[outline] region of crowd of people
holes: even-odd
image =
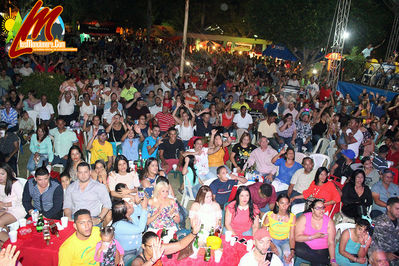
[[[173,254],[187,247],[204,230],[230,231],[234,235],[254,237],[254,249],[241,258],[240,265],[289,265],[294,261],[318,265],[399,265],[399,191],[398,180],[399,154],[399,94],[388,103],[386,96],[363,91],[356,100],[347,95],[337,95],[322,78],[302,76],[299,67],[290,63],[253,58],[239,54],[196,52],[187,54],[187,65],[183,76],[179,71],[179,46],[174,43],[115,39],[111,42],[101,39],[82,43],[78,53],[59,58],[53,56],[47,68],[44,61],[35,56],[4,61],[0,79],[1,94],[0,150],[0,241],[8,240],[7,226],[39,210],[47,219],[59,219],[64,215],[74,222],[75,233],[64,242],[59,251],[59,265],[101,264],[155,265],[163,255]],[[66,75],[66,79],[59,88],[57,108],[47,101],[46,93],[32,90],[26,96],[18,91],[22,78],[45,70]],[[330,164],[319,165],[312,156],[318,143],[326,139],[334,150]],[[31,177],[24,186],[16,176],[21,176],[18,154],[22,147],[31,154],[26,167]],[[180,240],[172,243],[161,242],[158,233],[165,228],[172,236],[176,232]],[[196,201],[188,208],[180,204],[175,197],[191,192]],[[336,233],[338,223],[352,223],[353,227]],[[73,129],[84,132],[83,150]],[[167,176],[183,176],[178,186],[171,183]],[[284,92],[286,85],[297,88],[297,93],[290,95]],[[62,169],[59,180],[51,178],[51,171]],[[268,251],[273,253],[271,261],[265,262]],[[257,180],[248,182],[249,175],[257,175]],[[31,119],[32,110],[38,119]]]

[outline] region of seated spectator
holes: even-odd
[[[204,225],[204,229],[209,232],[212,228],[216,229],[222,227],[221,223],[222,213],[221,209],[218,203],[215,201],[214,196],[209,186],[203,185],[199,190],[196,196],[196,198],[190,209],[189,214],[190,220],[198,219],[201,225]]]
[[[66,122],[61,118],[57,118],[56,122],[57,128],[53,128],[48,133],[54,137],[54,158],[52,163],[53,165],[57,164],[61,164],[66,167],[68,157],[68,153],[70,149],[73,145],[78,144],[78,140],[76,134],[72,131],[66,128],[65,129]]]
[[[218,179],[214,180],[210,185],[212,192],[215,196],[215,199],[222,209],[224,209],[224,205],[228,202],[229,196],[232,190],[233,186],[237,185],[240,181],[241,184],[245,184],[247,181],[244,177],[240,177],[233,174],[230,176],[228,175],[228,171],[226,167],[225,166],[221,166],[217,168],[217,175]]]
[[[190,139],[194,136],[194,131],[195,115],[192,111],[191,109],[187,108],[187,104],[182,107],[185,108],[182,115],[180,117],[176,114],[179,109],[180,111],[180,105],[179,103],[173,113],[174,121],[175,119],[176,124],[175,128],[179,131],[179,137],[182,141],[186,149],[188,147],[188,143]]]
[[[95,261],[101,264],[106,264],[108,263],[112,265],[114,264],[119,265],[121,262],[123,265],[124,250],[116,239],[114,239],[114,228],[111,226],[104,226],[100,230],[101,241],[97,243],[96,247],[95,256]]]
[[[103,123],[105,128],[107,128],[112,122],[113,117],[118,114],[119,115],[121,115],[121,111],[118,108],[118,103],[115,101],[114,100],[111,104],[111,106],[109,109],[105,109],[102,117]]]
[[[108,138],[109,143],[111,143],[113,150],[113,156],[115,156],[118,154],[117,151],[117,143],[120,143],[125,133],[128,129],[124,121],[124,119],[121,115],[117,114],[112,117],[112,122],[110,123],[106,129],[106,133],[107,133],[109,137]]]
[[[127,159],[124,155],[118,155],[115,160],[114,166],[114,170],[109,173],[108,184],[111,196],[115,198],[124,198],[134,192],[137,192],[137,188],[140,187],[140,184],[137,172],[133,168],[133,172],[129,167],[129,163]],[[121,192],[117,192],[115,186],[119,183],[126,184],[127,188],[125,189],[121,189]]]
[[[259,214],[260,212],[258,208],[252,201],[250,192],[247,186],[240,186],[237,190],[234,201],[230,202],[227,206],[225,210],[225,231],[231,231],[233,235],[237,235],[250,236],[255,234],[259,227]]]
[[[232,164],[232,167],[236,169],[238,173],[242,173],[243,171],[244,166],[250,156],[251,152],[257,148],[255,145],[251,144],[251,138],[249,133],[248,132],[244,132],[241,136],[239,143],[238,143],[232,148],[232,152],[230,154],[230,160]]]
[[[238,102],[237,102],[232,105],[232,109],[237,110],[237,111],[242,109],[241,108],[242,106],[246,107],[247,110],[250,110],[249,106],[245,101],[245,97],[244,95],[240,95],[239,98]]]
[[[275,173],[277,172],[277,168],[271,161],[273,157],[278,153],[273,148],[268,146],[268,139],[263,136],[259,140],[259,147],[252,151],[249,158],[244,166],[244,170],[250,167],[254,164],[256,164],[256,169],[261,175],[265,177],[271,182]]]
[[[161,244],[161,241],[157,235],[153,232],[149,231],[143,234],[142,239],[142,251],[133,261],[131,265],[134,266],[150,265],[154,265],[160,263],[161,255],[168,255],[173,254],[185,248],[190,245],[197,235],[200,230],[200,226],[199,222],[192,225],[192,232],[182,239],[177,242],[165,244]]]
[[[237,135],[240,139],[243,132],[247,132],[250,133],[252,130],[253,124],[253,120],[251,115],[247,113],[247,109],[250,109],[244,105],[240,107],[240,113],[235,115],[233,121],[234,128],[237,130]]]
[[[4,162],[8,164],[12,169],[16,174],[17,172],[17,156],[19,149],[19,140],[17,135],[11,132],[8,132],[7,128],[7,124],[3,122],[0,122],[0,145],[1,149],[0,154],[0,162]]]
[[[335,235],[336,237],[335,225],[332,219],[325,215],[325,206],[322,200],[316,198],[310,205],[310,210],[297,219],[295,230],[295,255],[313,264],[338,266],[335,254]]]
[[[309,157],[305,157],[302,162],[302,164],[303,168],[298,169],[293,175],[288,189],[287,194],[291,199],[291,203],[301,203],[304,201],[299,199],[294,201],[293,197],[301,195],[303,191],[307,189],[315,178],[316,170],[315,168],[314,170],[314,164],[313,159]]]
[[[368,208],[372,205],[373,201],[371,191],[369,187],[365,185],[365,174],[363,170],[358,169],[354,171],[348,183],[343,187],[342,192],[342,201],[343,205],[341,210],[344,215],[348,217],[356,220],[368,215]]]
[[[369,248],[369,264],[372,266],[389,266],[389,262],[386,256],[385,252],[384,252],[381,250],[377,249],[373,250],[372,248]]]
[[[279,138],[279,144],[280,148],[284,147],[284,145],[288,145],[288,147],[292,148],[295,146],[295,142],[297,134],[296,126],[294,122],[293,121],[293,117],[291,113],[287,113],[284,117],[282,121],[280,121],[277,127],[277,131]]]
[[[188,186],[188,184],[191,188],[194,198],[197,194],[199,189],[203,183],[203,182],[199,177],[196,172],[194,162],[195,164],[195,158],[193,155],[189,155],[185,157],[184,158],[184,165],[182,171],[182,175],[183,175],[185,179],[184,183]]]
[[[81,162],[77,168],[77,174],[78,180],[69,185],[64,196],[64,202],[63,207],[65,216],[72,220],[72,213],[83,208],[89,210],[93,217],[92,224],[97,225],[104,221],[106,215],[111,208],[111,201],[107,190],[105,186],[93,180],[90,175],[90,165],[85,162]]]
[[[82,162],[84,162],[84,157],[83,153],[78,146],[74,145],[70,148],[68,154],[66,167],[64,171],[68,173],[68,174],[71,178],[71,181],[77,181],[77,166]]]
[[[324,167],[320,167],[316,172],[314,180],[310,185],[308,189],[304,190],[302,195],[295,196],[290,200],[302,199],[300,198],[309,199],[315,198],[316,199],[320,199],[324,201],[323,207],[328,214],[331,211],[334,204],[339,203],[341,199],[340,195],[335,186],[333,182],[328,180],[328,170]]]
[[[20,219],[25,217],[26,213],[24,207],[22,203],[23,191],[24,189],[22,184],[14,177],[15,175],[12,168],[6,163],[0,162],[0,208],[3,208],[4,210],[0,212],[0,241],[4,242],[8,239],[8,235],[6,230],[6,226],[19,220]]]
[[[167,230],[171,230],[176,232],[178,229],[178,225],[180,221],[179,211],[178,206],[175,199],[169,198],[169,185],[165,182],[160,182],[155,185],[154,191],[152,197],[149,201],[148,212],[148,216],[147,223],[148,227],[156,232],[160,229],[166,228]]]
[[[373,163],[370,157],[367,156],[362,158],[361,162],[366,176],[365,181],[365,185],[369,187],[370,188],[376,183],[380,180],[380,174],[377,169],[376,170],[373,166]]]
[[[49,126],[50,122],[53,121],[54,117],[54,109],[52,104],[47,102],[47,96],[42,94],[40,102],[38,103],[34,106],[34,110],[38,113],[38,117],[42,123],[44,123]]]
[[[351,118],[349,121],[349,127],[345,133],[345,138],[347,145],[348,143],[348,147],[347,149],[354,151],[355,155],[354,158],[357,158],[359,155],[359,150],[360,146],[363,141],[363,134],[360,129],[361,121],[359,118]]]
[[[277,196],[275,190],[273,186],[267,183],[255,182],[255,183],[248,186],[248,187],[250,191],[252,200],[255,205],[259,208],[262,213],[265,213],[271,210],[273,210],[275,205]]]
[[[71,178],[68,173],[66,173],[65,171],[60,174],[60,178],[63,191],[64,196],[66,191],[66,190],[71,183]]]
[[[74,100],[71,91],[65,91],[59,95],[59,104],[58,109],[59,111],[58,116],[62,118],[63,118],[67,125],[70,125],[71,121],[77,119],[78,113],[75,113],[75,107],[78,96],[76,91],[75,98]]]
[[[152,105],[149,109],[150,112],[152,117],[154,117],[157,113],[162,112],[162,101],[160,97],[155,97],[154,100],[154,105]],[[149,102],[149,97],[147,97],[146,101]],[[154,94],[154,92],[151,93]]]
[[[184,145],[182,141],[178,139],[177,138],[177,132],[175,128],[170,128],[168,131],[168,139],[163,140],[162,144],[160,144],[159,149],[159,156],[162,163],[162,168],[165,169],[167,175],[170,171],[171,171],[174,164],[178,165],[179,164],[179,160],[182,155],[184,151]]]
[[[309,112],[307,111],[303,111],[300,115],[300,119],[296,121],[296,126],[297,134],[296,143],[298,150],[298,152],[302,152],[302,146],[306,146],[306,152],[310,153],[313,151],[313,147],[311,139],[312,139],[312,128],[310,123],[310,119]]]
[[[377,170],[381,172],[386,169],[388,168],[387,158],[388,150],[389,152],[389,147],[386,145],[382,145],[378,150],[378,154],[375,156],[374,157],[372,161],[373,167]]]
[[[94,133],[93,131],[93,136],[89,141],[86,148],[88,150],[90,150],[91,154],[91,160],[90,164],[95,164],[93,163],[100,159],[104,161],[107,165],[106,169],[110,171],[112,164],[113,152],[112,145],[107,140],[107,133],[102,129],[95,129]]]
[[[154,158],[150,158],[146,161],[145,165],[144,170],[142,175],[140,175],[140,179],[141,187],[143,187],[147,195],[147,197],[151,198],[153,193],[154,187],[156,183],[157,179],[161,174],[164,175],[164,172],[159,170],[158,160]]]
[[[34,110],[34,106],[40,102],[40,100],[36,98],[36,94],[35,90],[29,90],[28,92],[28,96],[23,102],[23,110],[27,111],[32,110]]]
[[[139,119],[140,115],[145,115],[146,117],[146,121],[147,121],[151,118],[151,114],[143,98],[141,97],[139,92],[135,92],[134,99],[127,103],[125,107],[127,111],[128,117],[128,121],[133,121]]]
[[[79,103],[80,107],[80,117],[85,117],[85,115],[87,116],[89,120],[92,120],[93,116],[97,115],[94,113],[95,109],[94,106],[95,106],[90,99],[90,95],[88,93],[84,93],[83,96],[83,101]]]
[[[155,118],[160,128],[162,137],[166,132],[170,133],[169,132],[168,130],[175,125],[175,120],[172,114],[171,115],[167,106],[163,106],[162,108],[162,112],[157,113],[155,116]]]
[[[367,265],[367,261],[366,256],[372,240],[369,234],[370,224],[367,220],[361,219],[356,221],[356,228],[348,229],[343,232],[339,241],[336,245],[335,252],[338,265]]]
[[[82,265],[96,265],[97,263],[94,258],[95,256],[95,247],[100,240],[101,242],[100,233],[100,227],[93,227],[93,220],[90,211],[86,209],[80,209],[74,213],[74,229],[77,231],[71,235],[68,239],[66,239],[59,249],[58,256],[59,259],[58,264],[59,266]]]
[[[19,120],[19,128],[18,135],[20,138],[23,145],[28,141],[30,140],[31,136],[34,132],[35,122],[29,115],[27,111],[23,111]]]
[[[219,132],[215,129],[213,129],[209,143],[209,149],[213,150],[214,151],[209,154],[208,153],[209,171],[216,175],[216,171],[218,167],[223,166],[225,166],[225,160],[224,162],[225,155],[227,150],[225,148],[231,145],[231,139],[229,134],[224,132],[223,136],[216,133]],[[225,140],[223,140],[224,137]],[[227,166],[226,167],[228,170]]]
[[[398,139],[394,139],[392,142],[392,145],[389,145],[389,150],[385,160],[393,162],[393,167],[399,167],[399,137]],[[387,139],[386,142],[387,144]]]
[[[146,227],[147,221],[147,208],[148,200],[145,196],[139,205],[134,206],[122,200],[115,202],[112,207],[112,225],[115,229],[115,239],[120,243],[123,248],[125,253],[124,256],[125,265],[129,265],[129,262],[139,254],[141,245],[141,237]]]
[[[284,263],[284,265],[289,265],[293,259],[295,255],[294,253],[295,249],[295,228],[296,218],[294,214],[290,213],[289,206],[290,208],[290,201],[289,197],[285,194],[280,194],[277,199],[276,203],[273,210],[266,213],[265,221],[264,219],[262,226],[266,227],[270,233],[273,243],[276,247],[278,252],[276,253]]]
[[[52,219],[61,219],[62,215],[63,195],[63,187],[58,182],[53,179],[50,179],[49,172],[45,167],[41,167],[36,170],[35,174],[35,178],[29,179],[25,185],[23,193],[22,202],[26,212],[31,216],[34,209],[35,209],[42,213],[45,218]]]
[[[399,198],[394,196],[388,199],[386,207],[386,213],[383,214],[376,218],[373,222],[375,224],[372,239],[372,244],[371,248],[380,250],[384,252],[387,258],[391,265],[398,265],[399,259]]]
[[[14,132],[18,131],[18,113],[15,109],[11,107],[11,105],[10,101],[6,101],[4,107],[6,107],[2,110],[1,111],[0,116],[1,114],[1,121],[4,122],[8,124],[8,129],[6,129],[10,132]]]
[[[154,125],[152,130],[151,135],[146,138],[145,139],[142,148],[142,157],[145,161],[146,160],[150,158],[156,158],[158,154],[158,150],[159,146],[163,143],[163,139],[160,135],[160,129],[158,125]]]
[[[121,139],[122,153],[129,161],[135,161],[139,159],[139,148],[140,142],[144,140],[144,137],[141,132],[137,125],[134,125],[134,130],[131,126],[127,125],[128,130],[124,134]]]
[[[91,125],[87,126],[89,118],[88,114],[87,116],[83,116],[84,123],[83,124],[83,131],[87,133],[87,140],[90,140],[93,136],[94,129],[95,130],[104,129],[103,125],[99,124],[101,123],[100,117],[96,115],[94,116],[93,117],[91,121]]]
[[[298,169],[302,168],[302,165],[301,165],[295,161],[295,150],[289,147],[286,152],[283,147],[280,152],[273,157],[271,161],[275,165],[279,167],[278,174],[273,181],[272,184],[275,188],[277,192],[288,190],[289,185],[292,177]],[[284,158],[280,158],[283,154]]]
[[[373,219],[383,214],[387,206],[387,200],[391,197],[399,197],[399,186],[393,183],[394,174],[391,170],[387,169],[383,171],[381,180],[375,183],[371,189],[373,200],[374,200],[372,210],[370,214],[371,218]]]
[[[106,165],[104,161],[102,160],[97,160],[94,164],[93,171],[91,171],[91,175],[92,179],[98,181],[98,182],[103,184],[106,185],[106,186],[109,191],[107,180],[108,182],[108,174],[106,169]]]
[[[271,238],[270,234],[266,228],[261,228],[255,232],[254,237],[254,244],[255,248],[250,251],[240,259],[239,266],[255,266],[262,265],[279,266],[283,265],[283,264],[277,255],[273,254],[270,263],[266,262],[266,257],[269,252],[270,247],[272,238]]]
[[[234,113],[231,109],[231,105],[232,103],[230,100],[229,102],[225,104],[224,112],[222,113],[221,120],[221,126],[226,129],[229,133],[233,132],[234,128],[233,126],[233,122],[235,114]]]
[[[262,136],[265,136],[268,140],[273,149],[278,150],[279,148],[279,137],[277,133],[277,126],[275,122],[276,118],[277,118],[277,114],[273,112],[267,114],[267,118],[266,119],[261,121],[258,126],[258,136],[259,140]]]
[[[139,133],[140,137],[140,141],[143,141],[146,138],[151,135],[151,131],[152,131],[150,127],[148,121],[147,123],[146,116],[144,115],[140,115],[138,121],[137,119],[135,122],[136,125],[136,121],[137,121],[137,126],[138,124],[139,131],[135,130],[138,135]],[[140,132],[142,135],[142,137],[141,137]],[[143,138],[142,140],[141,139],[142,138]]]
[[[196,127],[195,136],[204,137],[208,134],[209,135],[210,135],[213,128],[213,127],[210,122],[210,118],[209,109],[207,108],[205,109],[204,109],[200,112],[196,114],[196,122],[195,120]]]
[[[334,176],[341,178],[344,176],[348,178],[352,176],[353,170],[351,167],[352,163],[353,163],[353,159],[355,159],[355,154],[353,150],[348,149],[346,150],[342,150],[341,152],[341,156],[331,168],[331,175]]]
[[[48,128],[44,123],[38,126],[35,134],[33,134],[30,143],[29,148],[32,153],[28,161],[27,165],[27,169],[30,173],[40,167],[44,166],[44,168],[47,164],[51,165],[54,157],[53,148],[52,142],[49,136],[49,132]]]

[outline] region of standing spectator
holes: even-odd
[[[29,180],[25,185],[23,193],[22,202],[26,212],[31,216],[34,209],[35,209],[42,213],[45,218],[52,219],[61,219],[62,215],[63,195],[63,186],[53,179],[50,178],[48,170],[44,167],[42,167],[37,169],[35,173],[35,177]]]
[[[49,125],[54,118],[54,109],[52,104],[47,102],[47,97],[46,95],[42,95],[41,97],[41,101],[34,106],[34,110],[38,113],[38,117],[41,121],[49,126]]]
[[[371,218],[375,218],[381,215],[385,212],[385,208],[387,207],[387,202],[390,197],[399,197],[399,186],[393,183],[394,174],[391,170],[387,169],[382,172],[382,177],[380,181],[379,181],[371,187],[372,195],[374,201],[371,214],[370,213]]]
[[[273,149],[278,150],[279,148],[279,137],[277,133],[277,126],[275,122],[276,118],[277,118],[277,114],[273,112],[269,113],[268,112],[267,118],[259,123],[258,128],[258,136],[259,140],[262,136],[265,136],[268,140]]]
[[[4,162],[9,164],[14,172],[17,173],[17,155],[19,148],[19,140],[17,135],[11,132],[7,132],[7,124],[3,122],[0,122],[0,145],[1,149],[0,154],[0,162]]]
[[[247,109],[246,106],[242,105],[240,109],[240,114],[235,115],[233,121],[234,128],[237,130],[237,135],[239,139],[244,131],[245,132],[251,133],[253,125],[253,120],[251,115],[247,113]]]
[[[392,197],[387,200],[386,208],[386,212],[374,220],[374,230],[372,240],[372,249],[379,249],[385,252],[387,258],[390,262],[390,265],[398,265],[399,261],[399,199],[396,195],[396,197]]]
[[[1,121],[2,121],[8,124],[8,132],[14,132],[18,131],[18,113],[15,109],[11,107],[11,105],[10,101],[7,100],[5,103],[5,107],[2,111],[1,109]]]
[[[54,158],[52,164],[57,164],[61,163],[65,168],[67,162],[68,154],[70,149],[73,145],[78,144],[78,140],[75,133],[70,130],[65,128],[65,121],[61,118],[57,118],[56,122],[57,128],[50,130],[49,134],[54,137]]]
[[[195,115],[185,104],[186,109],[183,113],[180,118],[176,115],[177,110],[179,110],[180,104],[178,103],[173,113],[173,118],[174,118],[177,125],[176,124],[176,129],[177,129],[179,133],[179,137],[183,142],[186,148],[188,147],[188,143],[190,139],[194,136],[194,131]]]
[[[111,143],[107,141],[107,133],[102,129],[98,129],[100,130],[95,130],[93,133],[93,137],[90,139],[86,149],[90,151],[92,155],[90,164],[94,164],[97,160],[103,160],[106,164],[107,162],[107,170],[110,170],[112,165],[113,157],[113,151]]]
[[[178,139],[177,138],[177,133],[176,129],[172,128],[168,129],[168,134],[169,138],[164,140],[160,145],[159,148],[159,156],[162,163],[162,168],[165,169],[166,174],[170,172],[172,170],[172,166],[175,164],[179,164],[179,159],[181,158],[182,154],[184,151],[184,145],[182,141]]]
[[[368,44],[368,46],[364,49],[363,49],[361,53],[362,53],[365,58],[367,58],[371,56],[371,53],[373,50],[378,48],[384,43],[385,39],[382,42],[374,47],[373,48],[372,44]]]
[[[298,148],[298,152],[302,152],[302,146],[305,146],[307,150],[305,150],[309,153],[313,152],[313,147],[311,139],[312,137],[312,128],[310,124],[309,117],[309,115],[303,112],[302,111],[300,120],[296,121],[296,125],[297,133],[296,143]]]

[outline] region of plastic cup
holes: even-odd
[[[225,234],[225,240],[226,242],[230,242],[231,241],[232,233],[231,231],[226,231]]]
[[[230,246],[234,246],[236,241],[236,239],[235,238],[231,238],[230,242]]]
[[[253,246],[253,240],[251,239],[247,241],[247,248],[246,246],[247,252],[250,252],[252,250]]]
[[[64,228],[68,227],[68,217],[65,217],[65,216],[61,218],[61,224]]]
[[[173,171],[176,171],[177,168],[177,164],[174,164],[172,165]]]
[[[237,168],[233,168],[233,173],[237,173]]]
[[[343,176],[341,178],[341,184],[343,185],[347,179],[347,177]]]
[[[18,223],[19,221],[19,226],[21,227],[25,227],[27,224],[27,220],[24,218],[23,218],[19,219]]]
[[[215,250],[214,255],[215,253],[215,262],[218,263],[220,262],[223,252],[221,249],[217,249],[219,250]]]
[[[10,231],[9,234],[10,241],[11,243],[15,243],[17,240],[17,238],[18,232],[14,230],[12,231]]]

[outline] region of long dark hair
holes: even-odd
[[[280,199],[285,198],[289,201],[287,202],[290,202],[290,199],[286,193],[283,193],[279,195],[276,200],[276,204],[274,205],[273,212],[274,214],[278,214],[279,210],[279,208],[277,204],[277,201],[278,203]],[[290,206],[287,210],[288,215],[290,211]]]
[[[235,211],[235,216],[237,213],[237,209],[239,205],[239,197],[242,192],[247,191],[249,195],[249,199],[248,203],[249,207],[249,217],[253,223],[255,218],[254,211],[254,206],[249,188],[246,186],[241,186],[239,187],[238,187],[235,198],[235,207],[234,205]]]
[[[145,163],[145,168],[144,166],[143,174],[138,176],[140,176],[140,181],[141,181],[147,178],[148,176],[148,170],[149,166],[153,161],[157,161],[157,159],[152,157],[151,157],[147,159]]]
[[[10,195],[12,190],[12,186],[15,181],[17,181],[17,179],[15,177],[13,169],[6,163],[4,162],[0,162],[0,168],[4,170],[6,172],[7,176],[6,181],[5,188],[4,190],[6,195]]]
[[[186,156],[190,159],[188,165],[188,167],[190,167],[193,173],[193,185],[196,181],[197,177],[197,175],[194,164],[195,164],[195,156],[191,155]]]
[[[113,202],[112,211],[112,223],[114,224],[119,221],[123,220],[127,220],[126,213],[127,215],[127,208],[124,201],[120,199]]]
[[[324,171],[328,174],[328,171],[326,167],[319,167],[317,171],[316,172],[315,176],[314,181],[316,185],[319,183],[319,178],[320,174]],[[329,180],[328,179],[327,177],[324,183],[325,183]]]
[[[72,145],[72,146],[69,151],[68,153],[68,157],[66,166],[65,171],[69,173],[71,169],[73,166],[73,162],[71,156],[72,151],[74,150],[78,150],[81,156],[81,160],[84,160],[84,156],[83,153],[79,147],[75,145]]]
[[[118,165],[119,161],[123,161],[122,160],[126,162],[127,166],[127,168],[126,172],[128,173],[130,172],[129,163],[128,159],[123,155],[119,155],[115,158],[114,169],[115,173],[118,173],[119,172]]]
[[[37,127],[36,134],[37,141],[41,142],[47,137],[49,133],[49,129],[48,129],[47,125],[46,125],[42,123],[43,124],[41,124]],[[38,131],[40,129],[42,130],[44,134],[42,139],[39,140]]]
[[[356,169],[358,170],[355,170],[352,174],[350,179],[349,182],[351,185],[355,186],[356,180],[355,180],[357,175],[360,174],[364,175],[363,176],[363,180],[362,185],[364,188],[366,177],[366,176],[365,172],[361,169]]]

